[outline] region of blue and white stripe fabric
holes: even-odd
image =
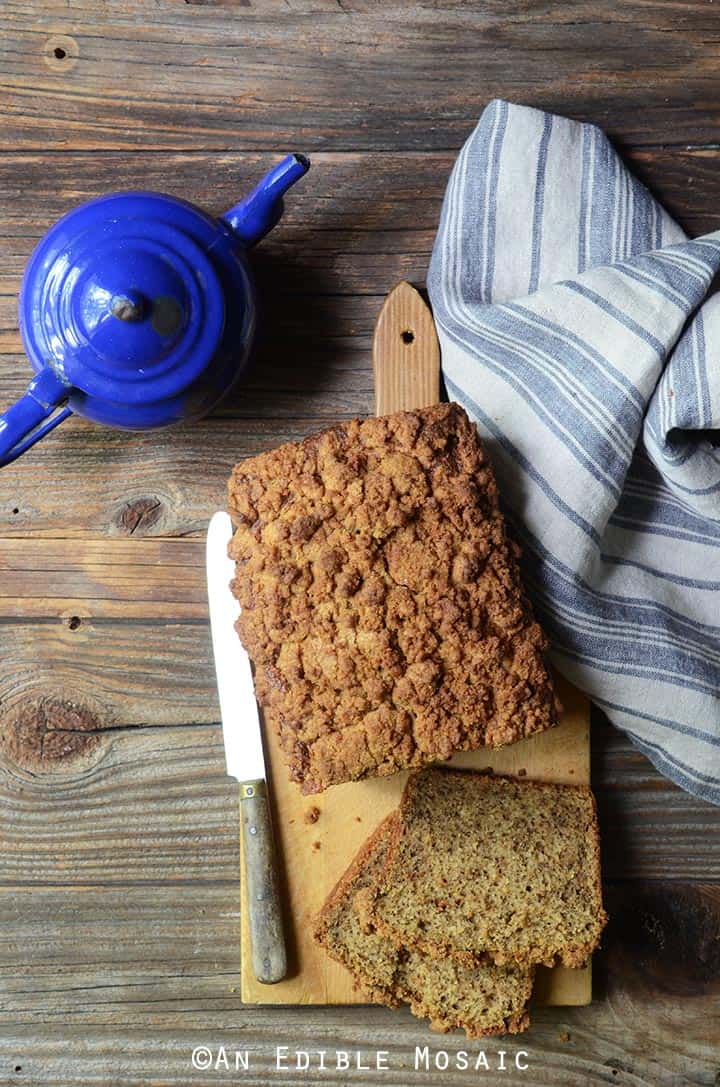
[[[720,265],[720,231],[691,241],[628,170],[598,128],[498,100],[490,104],[461,152],[450,179],[430,269],[429,288],[441,342],[443,371],[449,395],[474,417],[493,457],[510,524],[524,548],[526,583],[539,617],[552,641],[554,663],[632,737],[660,771],[691,792],[720,804],[720,453],[710,432],[720,429],[720,297],[707,294]]]

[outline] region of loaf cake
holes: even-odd
[[[384,867],[376,882],[356,895],[356,906],[364,925],[369,925],[400,947],[412,947],[441,960],[449,956],[468,966],[478,962],[583,965],[598,943],[607,918],[602,905],[599,838],[594,798],[589,788],[521,780],[436,768],[410,777],[390,836]]]
[[[397,813],[393,813],[377,829],[360,851],[328,898],[317,919],[314,935],[329,955],[347,967],[360,990],[371,1000],[394,1007],[407,1002],[413,1014],[430,1020],[433,1028],[442,1031],[464,1028],[469,1038],[522,1031],[529,1024],[527,1008],[532,989],[533,968],[519,965],[500,966],[490,963],[468,967],[449,959],[438,961],[414,949],[400,950],[389,940],[361,923],[354,905],[358,893],[374,886],[386,862],[388,847],[398,821]]]
[[[306,793],[316,793],[333,784],[445,760],[455,751],[511,743],[556,724],[556,706],[544,658],[546,641],[523,594],[515,554],[506,537],[494,477],[475,427],[458,405],[447,404],[348,423],[239,463],[229,482],[229,509],[237,527],[229,552],[237,564],[233,590],[242,608],[237,630],[253,662],[257,696],[269,726],[276,730],[292,777]]]

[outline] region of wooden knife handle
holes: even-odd
[[[287,975],[287,964],[272,826],[266,784],[262,779],[240,784],[240,816],[244,853],[247,895],[246,907],[248,915],[254,973],[259,982],[267,984],[279,982]]]

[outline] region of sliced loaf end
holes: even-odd
[[[318,916],[314,932],[315,938],[331,957],[342,963],[352,974],[356,986],[373,1000],[393,1006],[408,1002],[413,1014],[430,1020],[434,1029],[446,1031],[462,1028],[471,1038],[519,1032],[529,1024],[527,1008],[531,994],[534,968],[519,965],[499,966],[491,963],[467,968],[449,959],[440,961],[408,948],[399,948],[364,921],[363,900],[372,893],[386,862],[388,850],[399,825],[399,816],[396,811],[384,821],[367,841],[329,896]]]
[[[595,804],[590,788],[510,779],[472,772],[433,768],[410,777],[400,806],[401,823],[394,829],[384,869],[373,892],[366,892],[360,904],[364,919],[400,946],[412,945],[439,959],[449,955],[468,966],[489,958],[500,965],[515,962],[580,967],[598,945],[607,916],[602,906],[599,837]]]
[[[393,812],[376,829],[365,843],[331,892],[316,919],[313,934],[315,939],[331,957],[346,967],[352,975],[355,985],[372,1001],[398,1007],[401,1002],[395,991],[395,978],[398,960],[398,952],[394,945],[364,925],[354,908],[355,897],[374,884],[384,865],[392,832],[399,820],[398,812]]]

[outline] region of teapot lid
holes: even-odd
[[[25,346],[37,369],[49,364],[69,386],[95,398],[139,404],[176,396],[203,372],[218,348],[225,324],[225,303],[220,279],[199,238],[222,228],[188,204],[152,192],[109,195],[81,206],[56,223],[34,251],[25,273],[20,300],[20,321]],[[202,230],[187,229],[196,218]]]

